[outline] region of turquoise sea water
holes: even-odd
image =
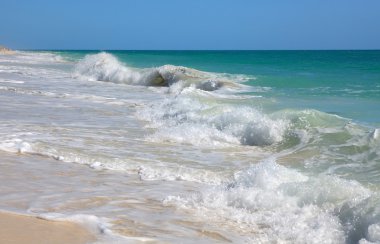
[[[143,243],[147,241],[169,243],[380,243],[380,51],[75,51],[26,51],[8,55],[0,55],[0,155],[4,162],[0,164],[0,179],[4,186],[0,188],[0,209],[23,212],[48,218],[74,220],[87,226],[107,243]]]
[[[338,115],[373,125],[380,125],[380,51],[108,51],[129,66],[143,68],[157,67],[167,64],[186,66],[205,71],[223,73],[252,75],[252,79],[248,80],[244,84],[255,87],[261,87],[265,89],[265,94],[259,91],[248,93],[277,99],[279,101],[269,105],[276,109],[290,107],[300,109],[311,108]],[[72,60],[78,60],[86,55],[96,53],[100,51],[59,51],[58,53]]]

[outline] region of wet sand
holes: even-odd
[[[64,221],[54,221],[46,220],[31,216],[22,215],[6,212],[0,212],[0,243],[15,244],[22,244],[26,243],[33,244],[48,244],[52,243],[59,244],[79,244],[90,243],[96,240],[92,234],[78,224]]]

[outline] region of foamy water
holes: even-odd
[[[67,59],[53,53],[19,52],[14,55],[0,55],[0,147],[2,180],[0,208],[55,219],[68,219],[82,224],[98,235],[101,242],[135,243],[148,241],[176,243],[211,242],[256,243],[380,243],[380,199],[378,190],[380,170],[380,138],[377,126],[332,113],[327,113],[312,107],[303,109],[292,106],[293,100],[285,99],[282,106],[277,105],[282,96],[275,96],[272,88],[247,84],[260,78],[244,73],[207,72],[189,67],[170,64],[153,67],[143,67],[128,65],[111,53],[97,53],[78,58]]]

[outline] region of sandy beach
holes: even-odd
[[[78,224],[66,221],[59,221],[47,220],[32,216],[24,215],[8,212],[0,212],[0,243],[17,244],[22,244],[26,243],[31,244],[35,243],[41,244],[45,243],[66,244],[66,243],[77,244],[90,243],[96,240],[95,236]],[[11,54],[15,53],[11,49],[1,46],[0,47],[0,54]]]
[[[15,52],[10,49],[6,47],[0,45],[0,54],[15,54],[13,53]]]
[[[46,220],[31,216],[22,215],[6,212],[0,212],[0,243],[17,244],[29,243],[30,244],[36,243],[41,244],[46,243],[65,244],[69,243],[74,244],[90,243],[95,240],[94,236],[82,227],[74,223],[63,221],[54,221]]]

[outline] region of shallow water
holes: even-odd
[[[152,240],[158,242],[224,242],[353,243],[380,242],[380,200],[379,196],[380,154],[380,116],[378,109],[380,102],[380,52],[123,52],[117,51],[109,53],[66,51],[62,52],[23,52],[0,56],[0,143],[2,182],[0,208],[34,214],[49,218],[68,218],[88,226],[100,235],[105,242],[134,242]]]

